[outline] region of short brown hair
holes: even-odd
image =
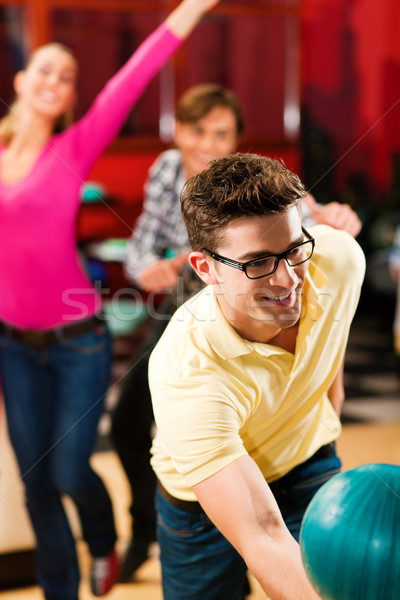
[[[223,231],[225,226],[234,219],[244,216],[261,216],[283,212],[296,205],[306,195],[306,191],[298,176],[291,172],[279,161],[254,154],[233,153],[210,163],[209,167],[186,182],[181,197],[181,205],[183,217],[192,249],[197,251],[206,248],[215,252],[223,239]]]
[[[229,108],[233,113],[235,118],[238,137],[242,136],[244,131],[244,120],[243,111],[239,102],[233,92],[219,85],[207,83],[194,86],[185,92],[178,102],[175,113],[175,119],[180,123],[194,123],[206,116],[215,108],[219,106]]]

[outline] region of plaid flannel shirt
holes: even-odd
[[[150,169],[148,178],[145,187],[145,196],[143,208],[132,235],[128,242],[125,264],[125,271],[130,280],[136,281],[144,269],[164,258],[167,253],[179,253],[190,249],[186,229],[182,219],[180,205],[180,194],[185,182],[185,178],[182,167],[180,151],[176,150],[168,150],[160,155]]]

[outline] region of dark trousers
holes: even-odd
[[[118,454],[130,484],[132,499],[130,510],[132,517],[132,534],[135,539],[152,540],[156,538],[156,516],[154,506],[156,483],[155,475],[150,464],[150,450],[152,442],[152,431],[154,419],[148,382],[148,363],[151,352],[168,324],[173,309],[169,304],[163,306],[161,318],[155,319],[148,335],[140,347],[134,360],[123,381],[123,385],[119,400],[113,414],[111,434],[114,446]]]
[[[0,334],[0,369],[9,431],[25,487],[27,506],[36,537],[36,552],[38,579],[47,600],[77,600],[80,576],[75,544],[61,498],[66,494],[71,497],[77,508],[84,538],[93,557],[106,556],[113,548],[116,538],[111,501],[102,480],[92,469],[89,461],[96,440],[98,424],[108,386],[111,363],[111,338],[105,326],[101,325],[91,331],[73,338],[65,338],[62,333],[58,342],[41,349],[33,348],[18,340]]]
[[[156,496],[158,516],[158,526],[157,531],[161,555],[163,596],[164,600],[242,600],[247,568],[243,559],[202,510],[194,511],[179,507],[159,489]],[[329,444],[320,449],[309,459],[278,480],[271,483],[270,487],[275,497],[287,526],[294,538],[298,541],[302,519],[308,504],[321,486],[340,471],[341,462],[336,453],[334,444]]]

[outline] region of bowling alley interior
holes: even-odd
[[[400,5],[396,0],[220,0],[147,87],[128,117],[118,137],[97,160],[82,187],[77,226],[79,252],[89,277],[98,284],[112,339],[112,376],[100,421],[92,465],[104,481],[113,503],[118,538],[117,549],[122,556],[128,544],[131,526],[129,486],[110,437],[111,418],[126,374],[137,357],[138,349],[150,330],[152,315],[146,294],[128,279],[123,265],[127,243],[141,212],[148,170],[161,152],[173,147],[174,108],[177,100],[190,86],[205,82],[218,83],[234,91],[243,107],[246,130],[238,145],[241,152],[252,152],[282,160],[287,167],[298,174],[320,206],[335,202],[349,205],[363,225],[357,239],[366,256],[366,272],[359,303],[350,331],[344,366],[345,399],[341,415],[342,431],[336,445],[344,470],[373,463],[400,465],[400,87],[400,47],[398,40]],[[79,94],[73,118],[83,117],[102,86],[176,5],[178,0],[95,0],[0,0],[0,118],[5,115],[14,98],[13,79],[32,50],[53,40],[72,48],[79,62]],[[44,597],[35,576],[34,537],[25,506],[24,487],[8,435],[7,418],[0,395],[0,600],[39,600]],[[150,549],[150,555],[128,583],[117,583],[107,597],[111,600],[162,600],[161,571],[156,541]],[[73,503],[66,496],[65,505],[77,545],[81,571],[80,600],[92,599],[89,582],[90,560]],[[251,600],[267,598],[258,583],[250,573]],[[159,307],[164,299],[161,293],[151,300]]]

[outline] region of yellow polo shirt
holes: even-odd
[[[357,306],[365,269],[365,260],[361,248],[349,234],[324,226],[317,226],[310,230],[316,241],[315,253],[310,261],[302,296],[302,311],[294,354],[270,344],[251,342],[239,336],[225,318],[219,306],[212,286],[207,287],[176,311],[150,358],[149,377],[157,430],[152,449],[152,465],[161,483],[173,496],[187,500],[196,500],[191,487],[214,474],[241,456],[247,454],[253,458],[268,482],[279,478],[314,454],[317,449],[337,438],[341,430],[340,422],[327,396],[327,392],[343,360],[351,322]]]

